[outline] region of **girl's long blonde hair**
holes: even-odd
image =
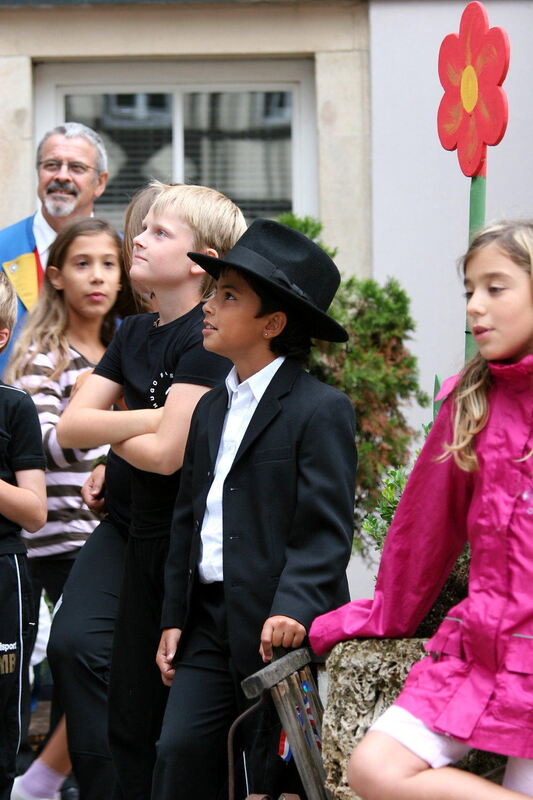
[[[451,454],[459,467],[466,471],[476,471],[479,466],[475,450],[475,437],[486,425],[489,414],[488,394],[492,381],[488,363],[478,352],[466,365],[462,372],[454,392],[455,410],[452,443],[444,445],[445,452],[441,458],[445,458]],[[523,221],[507,222],[503,221],[489,226],[475,235],[462,261],[462,270],[464,274],[469,262],[479,251],[491,244],[495,243],[502,253],[530,275],[533,282],[532,264],[533,260],[533,221]],[[531,457],[531,452],[525,458]]]
[[[35,354],[39,352],[51,352],[57,355],[55,370],[46,379],[55,380],[66,368],[70,360],[69,345],[66,335],[68,319],[62,290],[56,290],[45,273],[39,297],[34,307],[27,315],[27,319],[14,347],[6,372],[6,382],[16,381],[28,372]],[[70,245],[78,236],[104,233],[110,236],[116,245],[121,271],[121,286],[129,285],[122,258],[122,242],[116,231],[104,220],[88,217],[73,222],[61,229],[49,250],[48,263],[62,270]],[[100,335],[102,343],[107,347],[114,334],[118,314],[115,305],[104,317]],[[38,385],[32,388],[33,393],[39,389]]]

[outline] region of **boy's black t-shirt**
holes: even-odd
[[[131,477],[130,466],[126,461],[110,450],[107,457],[104,488],[105,500],[105,511],[108,519],[121,529],[124,534],[129,530],[131,518]]]
[[[0,381],[0,479],[16,486],[15,472],[32,469],[45,469],[46,464],[43,449],[41,430],[36,408],[30,396],[21,390],[7,385]],[[26,553],[26,547],[20,535],[20,526],[0,513],[0,555]]]
[[[158,408],[164,405],[167,394],[173,383],[186,383],[212,387],[222,382],[231,368],[231,361],[204,350],[202,337],[203,317],[201,304],[176,320],[161,326],[155,325],[159,315],[152,313],[126,317],[94,372],[123,386],[127,409]],[[180,470],[169,476],[148,472],[131,467],[131,534],[142,539],[169,535],[173,508],[179,484]]]

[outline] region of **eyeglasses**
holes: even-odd
[[[45,172],[51,174],[59,173],[64,163],[66,165],[68,174],[80,176],[85,174],[91,170],[98,172],[100,171],[96,168],[85,164],[81,162],[74,161],[74,162],[51,159],[47,159],[38,163],[39,168]]]

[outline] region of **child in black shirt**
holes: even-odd
[[[179,483],[183,454],[192,412],[200,396],[224,379],[231,365],[225,359],[203,350],[201,300],[207,278],[202,268],[189,259],[186,252],[196,247],[213,256],[227,252],[246,227],[240,210],[226,196],[206,187],[178,185],[164,188],[146,215],[143,232],[135,238],[130,278],[154,294],[159,312],[126,318],[102,360],[72,400],[62,417],[57,433],[63,446],[91,447],[93,442],[110,443],[114,452],[131,464],[131,524],[113,646],[109,701],[110,747],[117,777],[116,798],[147,800],[150,796],[156,742],[167,697],[153,658],[159,640],[164,568],[167,553],[172,510]],[[122,395],[128,410],[119,412],[108,410]]]

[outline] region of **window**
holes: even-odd
[[[152,178],[210,185],[227,194],[242,208],[248,220],[261,216],[271,217],[292,209],[301,214],[317,214],[316,141],[311,62],[263,62],[162,64],[78,65],[42,65],[36,68],[36,122],[37,138],[60,122],[73,120],[82,122],[99,131],[105,139],[110,161],[110,178],[106,191],[98,202],[96,211],[120,228],[124,208],[135,191]],[[247,83],[236,80],[241,75],[247,75]]]
[[[186,94],[184,98],[184,182],[213,185],[233,198],[249,219],[259,216],[274,216],[284,211],[290,211],[292,206],[291,143],[292,136],[290,111],[292,92],[225,91]],[[265,114],[273,94],[284,96],[289,113],[285,118],[278,118],[275,124]]]
[[[64,120],[81,122],[98,131],[104,139],[108,153],[110,177],[104,195],[97,201],[97,212],[120,228],[124,208],[138,189],[154,177],[167,183],[172,180],[172,94],[139,93],[91,94],[64,94]]]

